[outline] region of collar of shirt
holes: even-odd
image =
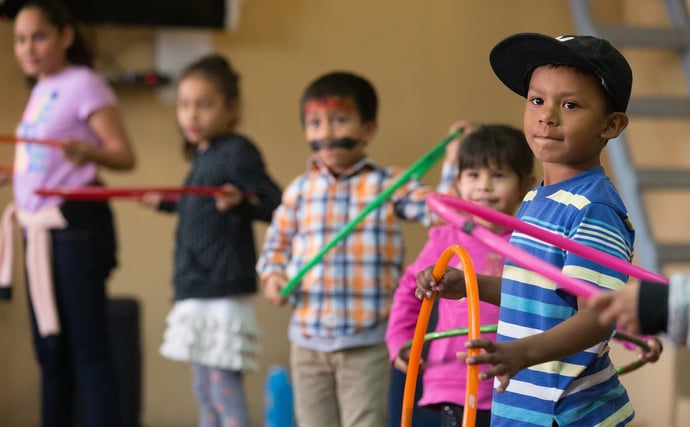
[[[379,169],[379,166],[368,157],[362,159],[345,172],[335,176],[322,161],[315,156],[309,158],[307,166],[310,171],[318,172],[331,177],[334,179],[342,179],[357,175],[363,172]]]

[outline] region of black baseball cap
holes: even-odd
[[[632,86],[632,70],[623,55],[606,40],[591,36],[565,35],[556,38],[539,33],[519,33],[501,40],[490,52],[490,63],[495,73],[506,86],[521,96],[526,97],[531,75],[534,69],[543,65],[557,65],[570,66],[593,73],[601,79],[602,85],[611,98],[615,111],[626,112]]]

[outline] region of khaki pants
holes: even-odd
[[[311,350],[291,344],[291,373],[294,391],[296,419],[298,427],[385,427],[388,394],[390,382],[390,365],[388,351],[384,343],[378,345],[354,348],[328,353]]]

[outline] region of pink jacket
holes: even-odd
[[[391,361],[395,359],[401,346],[412,339],[421,303],[414,295],[417,273],[423,269],[436,263],[441,253],[449,246],[457,244],[465,248],[470,255],[477,274],[501,276],[504,260],[501,255],[491,252],[479,242],[451,225],[432,227],[429,232],[429,239],[415,261],[407,267],[395,293],[386,335],[386,339]],[[426,367],[423,373],[423,394],[419,402],[420,406],[450,403],[463,406],[465,397],[466,373],[466,365],[456,358],[456,352],[464,350],[465,336],[433,340],[425,361]],[[457,300],[439,299],[437,331],[467,327],[467,307],[466,300]],[[476,406],[480,409],[490,409],[493,380],[479,382],[478,402]],[[498,322],[499,307],[491,304],[480,302],[480,316],[482,325],[494,324]],[[448,265],[460,267],[460,262],[455,256]],[[500,235],[508,242],[511,233],[507,231]],[[482,335],[495,341],[495,333]]]

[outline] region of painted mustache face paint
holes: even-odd
[[[304,107],[305,115],[315,111],[321,111],[336,110],[351,111],[355,108],[349,100],[333,96],[326,96],[324,97],[310,100],[306,102]],[[360,142],[355,139],[348,137],[326,140],[312,140],[308,142],[311,150],[315,152],[327,148],[332,149],[339,148],[351,150]]]
[[[357,145],[358,141],[352,138],[344,137],[333,140],[313,140],[309,142],[310,147],[312,151],[318,151],[322,149],[327,148],[333,149],[334,148],[353,149]]]

